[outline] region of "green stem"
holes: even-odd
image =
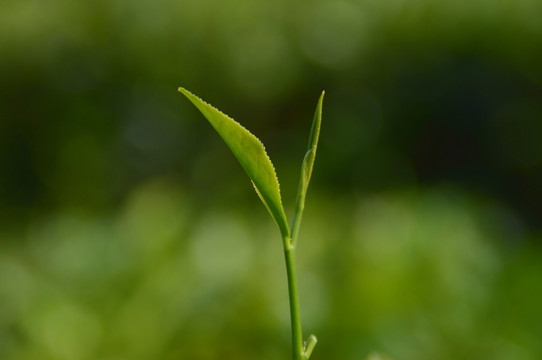
[[[291,239],[286,239],[285,243],[290,244],[285,247],[284,252],[285,256],[287,273],[289,296],[291,321],[292,339],[292,348],[293,360],[302,360],[304,352],[303,346],[302,329],[299,306],[299,301],[295,262],[295,248],[291,243]]]

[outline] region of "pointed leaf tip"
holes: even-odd
[[[303,162],[302,169],[302,177],[305,177],[304,182],[304,188],[305,192],[308,185],[312,172],[314,162],[318,143],[321,125],[322,115],[322,110],[323,100],[325,93],[325,89],[321,94],[318,101],[314,116],[309,139],[307,152]]]
[[[260,140],[240,124],[233,119],[198,97],[186,89],[179,87],[178,91],[187,97],[200,111],[206,118],[226,143],[250,178],[260,198],[279,227],[283,237],[289,237],[289,228],[287,224],[286,216],[282,205],[279,184],[275,169],[263,145]]]

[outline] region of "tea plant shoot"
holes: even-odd
[[[305,204],[305,199],[315,159],[320,130],[322,114],[323,91],[318,101],[310,133],[308,147],[302,162],[300,179],[293,218],[290,227],[281,200],[279,182],[272,162],[267,154],[261,141],[249,131],[237,122],[184,88],[179,88],[179,92],[186,96],[200,111],[227,144],[249,177],[259,197],[271,215],[280,230],[285,258],[288,285],[292,338],[292,354],[293,360],[309,360],[318,338],[314,335],[310,335],[305,342],[303,339],[296,272],[295,255],[300,224]]]

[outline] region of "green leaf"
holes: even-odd
[[[179,88],[179,91],[187,97],[200,111],[207,119],[226,143],[240,163],[250,178],[258,195],[268,210],[281,231],[283,238],[289,237],[289,229],[281,200],[279,182],[273,165],[265,150],[263,145],[260,140],[237,122],[217,109],[202,100],[184,88]]]
[[[308,149],[303,159],[299,184],[295,210],[292,226],[292,232],[291,243],[295,248],[297,241],[302,214],[305,204],[305,200],[306,194],[310,180],[315,159],[321,124],[322,116],[322,107],[325,91],[323,91],[319,99],[314,116],[309,139]]]
[[[325,91],[323,91],[319,99],[316,110],[314,116],[309,139],[308,148],[306,153],[302,164],[301,183],[301,189],[305,194],[311,177],[316,154],[317,146],[319,138],[321,124],[322,114],[322,107]]]

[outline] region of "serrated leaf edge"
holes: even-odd
[[[177,90],[186,96],[187,94],[196,98],[207,106],[221,114],[235,123],[247,134],[258,142],[262,146],[264,154],[270,163],[273,175],[276,181],[278,197],[279,202],[283,215],[283,219],[276,219],[268,204],[268,202],[257,187],[253,180],[251,178],[251,182],[258,196],[264,205],[279,227],[283,237],[288,236],[289,238],[289,229],[283,206],[281,193],[280,189],[280,185],[274,164],[268,154],[265,146],[261,140],[240,123],[214,106],[188,90],[180,86]]]

